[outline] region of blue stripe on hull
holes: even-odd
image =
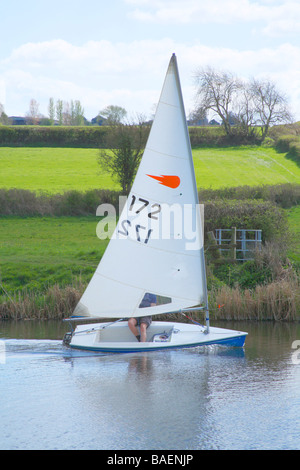
[[[217,342],[216,344],[220,344],[228,346],[237,347],[243,347],[245,342],[246,336],[245,334],[244,336],[240,336],[223,340]],[[214,341],[213,343],[210,344],[214,344]]]
[[[210,345],[216,344],[217,345],[221,345],[235,347],[243,347],[247,335],[241,335],[241,336],[224,339],[217,341],[216,340],[212,341],[208,341],[204,343],[196,343],[188,345],[173,345],[161,347],[158,346],[154,348],[129,348],[131,349],[125,348],[97,348],[81,346],[74,346],[70,344],[70,348],[100,352],[117,353],[147,352],[152,351],[171,349],[179,349]]]

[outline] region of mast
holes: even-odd
[[[209,322],[210,324],[209,315],[208,297],[207,286],[207,281],[205,261],[204,250],[204,240],[202,226],[202,222],[200,214],[197,188],[193,159],[186,117],[183,99],[180,81],[178,68],[177,61],[175,53],[172,54],[171,62],[174,68],[181,105],[181,111],[185,117],[184,122],[186,123],[185,128],[185,137],[187,141],[187,146],[189,150],[189,154],[190,164],[192,175],[193,188],[195,200],[198,204],[196,208],[200,222],[200,235],[202,239],[202,248],[200,248],[200,264],[202,276],[201,275],[204,298],[205,321],[206,321],[207,332],[209,332]]]

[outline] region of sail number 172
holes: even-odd
[[[141,198],[136,198],[136,196],[132,194],[131,204],[130,202],[129,210],[138,214],[142,211],[149,207],[151,212],[148,212],[148,217],[155,220],[159,220],[157,215],[161,210],[161,206],[157,202],[151,205],[149,201],[145,199]],[[135,224],[135,234],[137,241],[147,244],[153,229],[146,229],[148,228],[139,224]],[[130,220],[127,219],[120,222],[120,227],[118,231],[121,235],[128,236],[129,234],[129,229],[132,225]]]

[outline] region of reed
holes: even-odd
[[[12,296],[6,297],[5,301],[0,303],[0,320],[22,320],[31,319],[46,320],[55,319],[59,320],[67,317],[72,314],[73,311],[82,294],[84,287],[79,281],[76,285],[62,288],[57,284],[48,288],[44,293],[35,293],[32,291],[20,291]]]
[[[243,289],[238,286],[230,287],[225,285],[211,288],[209,292],[209,303],[212,320],[220,320],[295,321],[299,320],[300,309],[299,278],[292,272],[284,278],[276,280],[268,284],[258,285],[252,289]],[[85,286],[79,278],[73,285],[62,288],[57,284],[49,288],[43,293],[35,293],[31,291],[21,291],[0,302],[0,320],[20,320],[31,319],[48,320],[53,319],[60,320],[71,315],[84,290]],[[188,321],[179,314],[173,314],[172,319],[178,321]],[[201,322],[203,314],[192,314],[193,319]],[[158,319],[170,319],[170,315],[161,315]]]
[[[294,321],[299,320],[300,307],[299,280],[296,276],[291,277],[293,278],[277,280],[265,285],[258,285],[253,289],[247,289],[243,290],[238,286],[231,288],[228,286],[222,286],[210,292],[210,303],[213,318],[223,320],[253,320]]]

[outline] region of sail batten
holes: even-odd
[[[182,250],[178,249],[178,251],[170,249],[164,248],[166,247],[153,246],[150,248],[141,246],[141,249],[146,249],[150,251],[157,252],[168,253],[174,255],[178,255],[182,253]],[[187,250],[185,257],[190,257],[199,259],[199,254],[194,251],[196,250]],[[138,244],[140,243],[136,240],[129,238],[127,243]],[[163,240],[168,244],[169,244],[169,240]],[[96,274],[97,272],[97,268],[95,272]]]
[[[156,149],[147,148],[149,149],[147,150],[158,155],[162,155],[168,157],[176,159],[179,159],[186,160],[186,157],[184,156],[177,155],[168,153],[164,153]]]

